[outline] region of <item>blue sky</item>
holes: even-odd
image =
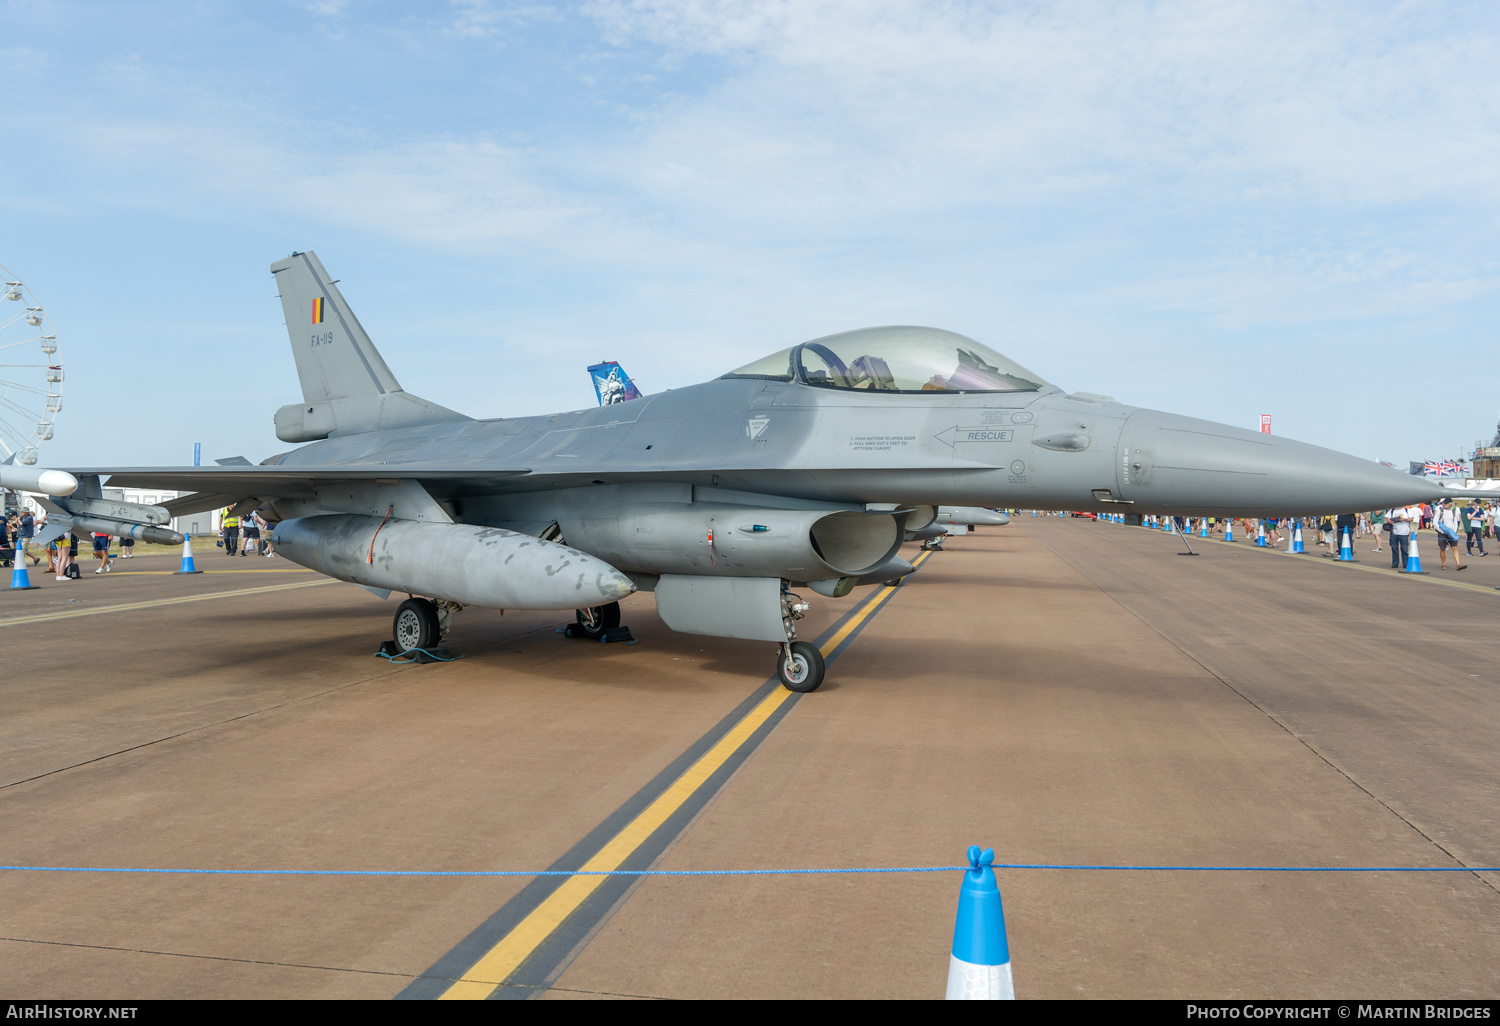
[[[695,383],[797,341],[872,323],[927,323],[971,335],[1063,386],[1249,427],[1271,412],[1276,433],[1394,462],[1452,456],[1496,429],[1499,349],[1500,8],[1485,4],[704,2],[115,4],[0,2],[0,68],[8,145],[0,167],[0,259],[46,303],[67,369],[66,402],[45,465],[188,463],[196,440],[207,458],[282,452],[270,426],[274,408],[300,398],[268,264],[294,250],[316,249],[407,390],[479,417],[545,413],[592,404],[585,364],[620,359],[647,392]]]

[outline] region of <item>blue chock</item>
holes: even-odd
[[[1015,999],[1001,897],[992,867],[994,859],[993,850],[971,846],[968,850],[969,868],[965,871],[960,893],[946,995],[948,1000],[988,1000]]]

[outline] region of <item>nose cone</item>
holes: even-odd
[[[1117,478],[1122,498],[1133,501],[1133,512],[1202,515],[1312,515],[1380,509],[1422,501],[1440,493],[1441,489],[1419,478],[1333,450],[1211,422],[1150,410],[1138,410],[1129,417],[1121,432]]]
[[[596,586],[600,596],[610,601],[617,601],[626,597],[637,590],[633,581],[623,573],[610,566],[607,572],[601,572],[598,576]]]

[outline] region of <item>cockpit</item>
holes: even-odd
[[[903,393],[1036,391],[1046,386],[1045,381],[1002,355],[963,335],[935,328],[908,326],[886,326],[855,330],[827,336],[791,347],[726,374],[724,378],[759,378],[798,382],[823,388]]]

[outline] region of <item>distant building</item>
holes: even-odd
[[[1475,451],[1473,462],[1472,478],[1479,479],[1500,479],[1500,446],[1481,447]]]

